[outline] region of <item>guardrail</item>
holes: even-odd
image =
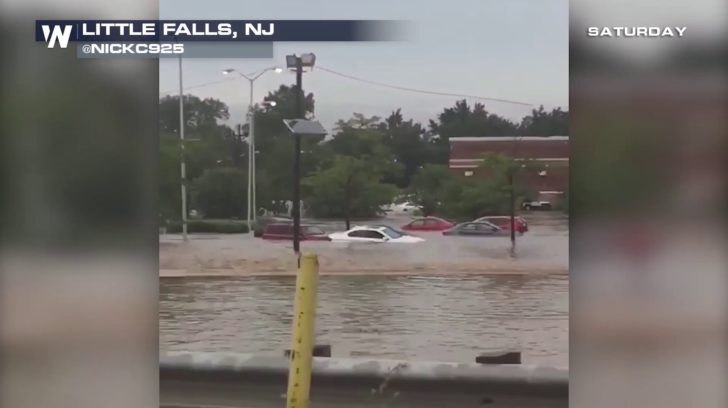
[[[311,407],[488,407],[493,408],[568,407],[568,370],[548,367],[492,365],[342,358],[324,358],[314,357],[312,370]],[[286,390],[290,360],[286,357],[228,353],[167,353],[160,358],[160,406],[168,407],[284,407],[286,403]]]

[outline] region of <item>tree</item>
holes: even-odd
[[[545,111],[542,104],[538,110],[533,109],[531,115],[524,117],[521,123],[519,132],[521,135],[534,136],[563,136],[569,134],[569,111],[563,111],[559,108],[554,109],[550,112]]]
[[[217,122],[229,118],[227,105],[216,99],[210,98],[204,99],[191,95],[185,95],[183,99],[185,124],[185,147],[184,151],[187,180],[193,180],[202,175],[205,170],[222,164],[242,167],[243,159],[238,152],[246,150],[241,147],[242,141],[230,128]],[[180,160],[182,153],[179,132],[179,96],[167,96],[159,100],[159,192],[160,214],[164,219],[181,219]]]
[[[396,193],[396,189],[390,185],[380,183],[377,171],[367,161],[348,156],[340,155],[335,158],[332,166],[304,179],[305,195],[308,209],[315,217],[343,217],[346,222],[346,228],[349,229],[352,217],[372,217],[377,215],[382,205],[390,202]]]
[[[221,126],[217,121],[229,119],[229,110],[227,105],[218,99],[210,98],[202,99],[193,95],[184,95],[183,102],[185,130],[190,135],[200,136],[201,135],[207,135],[211,136],[211,131],[217,131]],[[166,96],[160,99],[159,106],[159,129],[162,134],[175,133],[179,132],[179,96]]]
[[[438,137],[432,139],[432,146],[435,153],[434,161],[443,164],[447,163],[449,152],[449,138],[454,137],[489,137],[518,135],[520,130],[518,125],[498,115],[487,112],[484,105],[478,102],[471,108],[465,99],[456,102],[454,107],[446,108],[438,116],[437,121],[430,120],[429,124],[430,132]]]
[[[196,179],[192,184],[195,204],[202,212],[206,217],[215,218],[233,218],[242,217],[246,210],[246,194],[244,187],[247,181],[247,176],[242,170],[234,168],[214,168],[206,170],[202,176]]]
[[[375,169],[372,174],[378,174],[382,181],[389,181],[401,173],[402,166],[398,162],[385,142],[386,138],[385,132],[378,124],[375,128],[373,124],[377,117],[367,118],[355,113],[354,118],[347,121],[339,121],[338,131],[331,140],[325,143],[325,147],[332,158],[338,155],[348,156],[360,159],[368,163],[370,169]],[[368,126],[348,126],[352,123],[368,123]]]
[[[274,107],[262,107],[257,105],[254,107],[255,123],[256,168],[257,192],[256,204],[268,210],[277,211],[284,207],[284,202],[292,199],[293,181],[293,167],[294,147],[293,138],[282,120],[296,118],[296,96],[295,87],[282,85],[276,90],[268,93],[265,100],[277,102]],[[320,153],[322,149],[318,146],[324,137],[307,137],[302,137],[301,173],[303,177],[313,173],[321,160]],[[310,93],[305,96],[303,106],[306,118],[313,114],[314,106],[314,95]],[[248,128],[244,126],[243,133],[247,134]]]
[[[401,109],[396,109],[379,127],[384,130],[385,134],[384,142],[392,153],[397,163],[401,166],[401,170],[389,181],[401,188],[405,188],[409,186],[412,177],[422,166],[434,160],[435,154],[427,138],[426,131],[419,123],[414,123],[412,119],[405,121],[402,116]]]
[[[454,176],[447,166],[435,164],[426,164],[413,176],[410,188],[415,203],[421,207],[424,216],[428,216],[432,215],[438,211],[443,203],[448,200],[448,190],[451,184],[456,180]]]

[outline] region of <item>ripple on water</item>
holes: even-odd
[[[568,362],[568,276],[484,276],[480,277],[326,276],[320,280],[317,325],[317,342],[333,344],[334,356],[359,356],[446,361],[472,361],[479,352],[509,349],[521,349],[525,363],[566,366]],[[245,278],[161,280],[160,285],[160,346],[161,350],[261,352],[279,353],[289,346],[294,277],[252,277]]]

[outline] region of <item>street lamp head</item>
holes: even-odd
[[[287,55],[286,58],[286,64],[287,68],[291,69],[295,69],[297,65],[297,57],[294,53],[293,55]]]
[[[231,69],[233,68],[229,69],[226,69],[222,71],[223,75],[227,75],[233,72],[235,72],[235,69]]]
[[[305,67],[314,67],[316,58],[315,54],[311,53],[306,53],[308,54],[303,54],[301,55],[302,65]]]
[[[302,68],[310,68],[311,71],[315,64],[316,58],[315,54],[311,53],[303,54],[299,57],[294,54],[286,56],[286,65],[289,70],[296,71],[297,67],[299,60]]]

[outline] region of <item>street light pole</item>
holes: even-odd
[[[300,167],[301,145],[301,135],[296,133],[294,136],[294,168],[293,205],[293,216],[294,220],[293,231],[293,248],[296,256],[300,256]],[[296,79],[296,119],[304,119],[303,104],[302,75],[303,69],[302,58],[297,56],[295,61]]]
[[[247,115],[249,127],[248,146],[248,173],[247,206],[247,225],[250,227],[251,221],[255,221],[256,216],[256,212],[252,210],[256,207],[256,193],[255,171],[256,167],[255,162],[255,152],[254,115],[253,103],[254,93],[254,82],[266,72],[271,71],[278,73],[282,72],[282,69],[278,67],[269,67],[255,74],[244,74],[234,69],[224,69],[222,73],[226,75],[234,72],[249,81],[249,102]],[[253,229],[249,228],[249,232],[252,233]]]
[[[182,226],[183,240],[187,241],[188,237],[187,232],[187,213],[186,180],[185,152],[184,137],[184,118],[183,87],[182,58],[180,55],[179,60],[179,99],[180,133],[180,168],[181,184]]]
[[[246,225],[248,226],[248,232],[252,233],[254,228],[251,228],[251,209],[253,201],[252,195],[254,180],[253,170],[254,168],[254,150],[253,146],[254,132],[253,117],[254,119],[253,108],[253,87],[254,81],[246,77],[249,82],[250,94],[248,112],[249,133],[248,138],[248,168],[247,209]]]

